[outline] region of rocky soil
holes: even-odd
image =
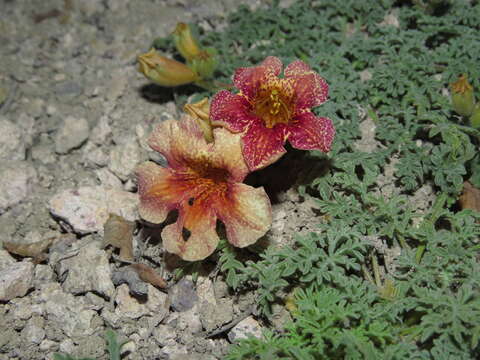
[[[206,30],[223,28],[227,14],[242,2],[253,7],[264,6],[269,1],[251,0],[232,1],[210,0],[118,0],[50,1],[4,0],[0,18],[0,220],[0,359],[52,359],[55,352],[106,360],[104,333],[107,328],[113,328],[127,343],[123,348],[126,359],[186,359],[222,359],[230,344],[250,333],[258,337],[264,324],[256,317],[255,292],[237,294],[229,290],[213,263],[205,264],[195,282],[188,275],[179,281],[173,276],[174,269],[182,265],[178,259],[163,252],[157,229],[143,228],[138,219],[134,169],[141,161],[158,156],[146,146],[146,138],[154,126],[165,119],[178,117],[178,111],[172,91],[153,87],[136,70],[136,55],[147,50],[154,38],[167,35],[179,21],[197,23]],[[278,247],[293,243],[294,234],[311,231],[319,221],[311,201],[301,198],[294,189],[272,189],[276,194],[273,204],[274,222],[265,241]],[[113,247],[104,246],[104,226],[112,212],[137,225],[133,241],[134,262],[147,265],[168,282],[166,287],[152,285],[141,280],[137,274]],[[360,151],[371,151],[376,148],[373,122],[365,118],[358,146]],[[414,202],[428,207],[432,200],[431,188],[420,189]],[[387,196],[394,190],[386,168],[384,185],[378,189]],[[289,313],[280,307],[277,319],[285,319]],[[272,319],[274,325],[280,328],[283,322]]]

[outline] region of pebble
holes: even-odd
[[[14,258],[10,255],[8,251],[1,249],[0,250],[0,271],[8,267],[16,262]]]
[[[88,292],[93,291],[109,298],[113,296],[115,290],[111,278],[111,273],[108,258],[105,251],[99,248],[99,242],[92,242],[81,248],[76,256],[61,261],[60,266],[60,273],[67,272],[67,276],[63,286],[64,291],[77,295]]]
[[[130,295],[128,285],[122,284],[117,289],[117,293],[115,299],[117,306],[114,313],[121,317],[127,317],[133,319],[137,319],[145,315],[154,313],[157,318],[161,313],[160,317],[164,317],[168,314],[169,303],[167,295],[148,283],[148,292],[147,301],[140,301],[136,298]]]
[[[25,142],[22,141],[22,132],[21,128],[17,125],[8,120],[2,116],[0,119],[0,160],[25,160]]]
[[[79,147],[88,139],[89,133],[89,124],[85,118],[80,118],[78,119],[72,116],[67,116],[57,132],[55,138],[55,151],[59,154],[66,154],[72,150]]]
[[[258,322],[251,316],[249,316],[240,322],[230,330],[228,334],[228,338],[231,342],[235,342],[242,339],[246,339],[247,337],[252,336],[258,338],[262,338],[262,328]]]
[[[94,232],[98,232],[103,233],[103,227],[111,213],[124,217],[126,220],[133,221],[137,218],[136,211],[139,197],[135,194],[116,189],[106,188],[99,186],[83,187],[76,189],[65,190],[58,193],[49,201],[49,210],[55,217],[59,218],[69,224],[73,229],[73,231],[79,234],[86,234]]]
[[[45,337],[46,334],[44,329],[45,325],[45,321],[44,321],[43,317],[36,315],[29,319],[26,325],[21,332],[21,336],[26,339],[29,343],[40,344]]]
[[[202,303],[200,307],[200,318],[203,328],[208,332],[212,331],[233,320],[233,300],[224,298],[225,299],[220,299],[216,305],[206,302]]]
[[[37,174],[32,165],[24,161],[2,161],[0,164],[0,215],[9,208],[19,203],[26,198],[30,191],[32,183],[36,180]]]
[[[192,308],[198,300],[198,297],[194,289],[194,285],[191,280],[186,278],[182,278],[179,282],[175,284],[169,289],[168,294],[171,304],[172,308],[176,311],[183,312],[181,311],[186,311]]]
[[[0,271],[0,301],[5,301],[24,296],[32,286],[34,271],[34,265],[30,262],[25,261],[23,262],[17,262],[12,264]]]
[[[123,143],[115,146],[110,153],[110,157],[108,167],[116,176],[125,182],[131,174],[132,175],[135,169],[141,160],[141,152],[140,147],[134,137]]]

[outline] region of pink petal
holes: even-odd
[[[267,166],[279,159],[286,151],[283,146],[286,138],[286,126],[283,124],[279,124],[271,128],[266,128],[259,119],[251,124],[244,136],[242,138],[243,148],[242,150],[245,161],[251,172]]]
[[[260,85],[266,81],[270,77],[277,77],[281,72],[283,65],[279,58],[272,56],[268,56],[259,66],[241,68],[237,69],[234,75],[233,80],[234,84],[241,92],[244,95],[249,99],[254,98]]]
[[[303,75],[312,72],[312,70],[310,66],[304,62],[300,60],[296,60],[291,63],[285,68],[284,73],[285,77],[289,77]]]
[[[321,105],[328,99],[328,85],[324,79],[314,72],[299,76],[295,78],[294,92],[296,93],[295,108],[297,111],[307,109]]]
[[[335,133],[332,121],[330,119],[323,117],[316,117],[312,112],[306,112],[295,117],[293,124],[289,126],[290,135],[288,139],[292,146],[295,148],[303,150],[319,150],[323,152],[327,152],[330,151]]]
[[[177,222],[167,226],[163,230],[161,235],[165,249],[169,252],[176,254],[186,261],[196,261],[204,259],[214,252],[219,242],[219,238],[216,232],[216,218],[211,209],[205,207],[203,202],[199,202],[197,206],[195,201],[192,206],[186,204],[179,212],[179,216]],[[183,234],[185,229],[190,232],[190,236],[185,241]]]
[[[210,117],[213,125],[226,127],[229,130],[234,133],[243,132],[250,122],[254,120],[254,116],[250,114],[250,103],[242,96],[233,94],[226,90],[222,90],[215,95],[211,102],[210,111]]]
[[[244,247],[252,244],[267,232],[271,225],[272,221],[271,205],[268,197],[263,188],[255,188],[241,183],[231,184],[231,192],[232,196],[228,199],[228,202],[224,202],[218,212],[219,217],[226,227],[227,237],[228,241],[233,245],[237,247]]]

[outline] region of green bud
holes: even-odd
[[[218,60],[217,51],[213,48],[207,48],[201,51],[198,55],[194,57],[188,62],[188,66],[195,72],[203,79],[208,79],[212,77],[215,70],[218,64]]]
[[[453,109],[461,116],[470,116],[474,110],[475,104],[475,98],[473,92],[473,88],[468,81],[467,76],[464,74],[459,77],[459,79],[450,85],[451,89],[451,96]]]
[[[471,116],[470,117],[470,124],[473,128],[480,129],[480,104],[476,104],[476,105]]]

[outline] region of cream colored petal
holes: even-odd
[[[217,209],[217,215],[224,224],[226,228],[227,236],[228,241],[233,245],[239,247],[244,247],[254,243],[268,231],[271,226],[272,222],[271,204],[269,199],[263,188],[254,188],[244,184],[238,183],[232,184],[231,193],[232,195],[228,203],[221,204]]]
[[[196,261],[204,259],[214,252],[219,242],[219,238],[216,232],[216,217],[207,210],[199,206],[197,207],[193,206],[188,209],[187,204],[185,211],[181,211],[178,219],[176,223],[167,226],[163,229],[162,234],[163,245],[168,252],[176,254],[184,260],[189,261]],[[183,230],[186,229],[191,233],[186,241],[183,237]]]
[[[154,190],[155,188],[160,189],[164,183],[163,188],[168,188],[167,179],[171,176],[168,170],[159,166],[152,162],[145,162],[137,167],[136,172],[138,184],[138,191],[140,199],[139,208],[139,215],[145,220],[154,223],[160,223],[165,221],[169,211],[168,204],[160,192]]]

